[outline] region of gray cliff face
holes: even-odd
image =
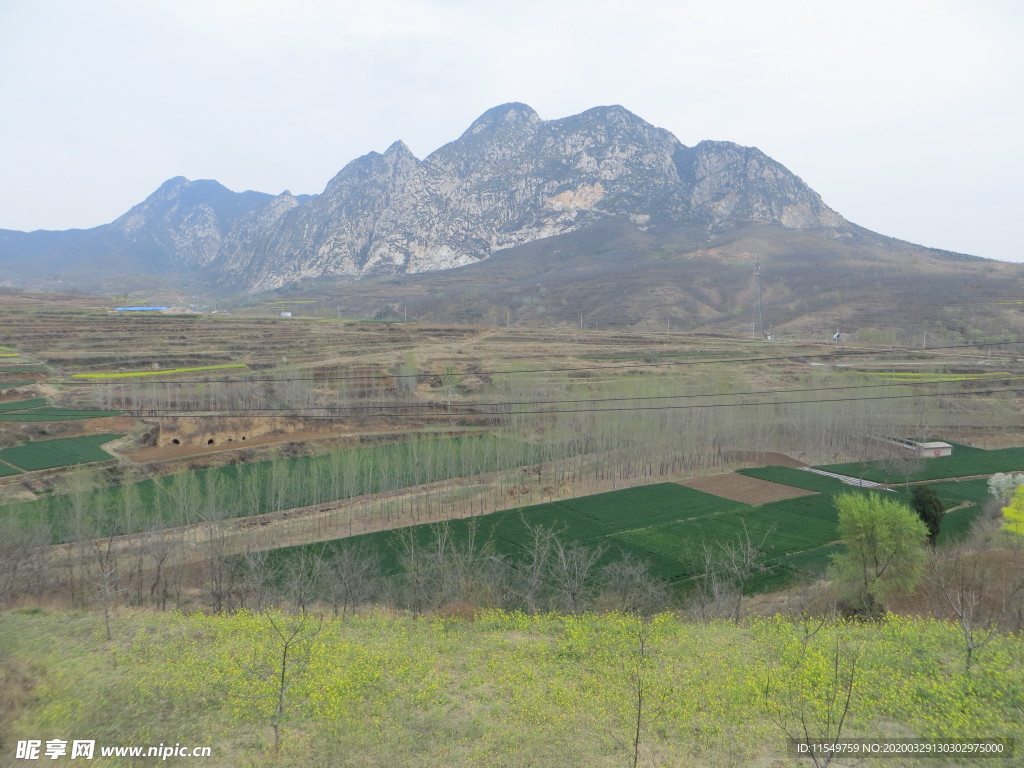
[[[693,148],[687,176],[691,180],[690,203],[694,210],[704,210],[715,223],[729,219],[778,224],[792,229],[841,228],[846,224],[844,219],[825,205],[820,197],[789,171],[755,148],[744,147],[728,142],[704,141]]]
[[[318,196],[299,198],[287,193],[274,197],[253,192],[235,194],[213,181],[170,180],[142,203],[101,230],[106,247],[181,271],[201,271],[224,286],[253,290],[273,288],[307,277],[339,275],[355,278],[376,274],[428,272],[474,263],[500,250],[542,238],[566,234],[611,217],[625,219],[642,228],[696,223],[711,232],[742,222],[764,222],[787,228],[847,231],[852,227],[798,178],[758,150],[724,142],[705,141],[691,148],[621,107],[599,107],[559,120],[544,121],[526,104],[511,103],[488,110],[457,139],[419,161],[402,142],[354,160],[341,170]],[[0,236],[0,261],[5,240]]]
[[[504,248],[574,231],[606,217],[625,217],[639,227],[698,222],[712,230],[735,221],[767,222],[790,228],[845,228],[848,224],[799,179],[759,151],[723,142],[704,142],[688,149],[668,132],[651,125],[619,106],[601,107],[561,120],[543,121],[525,104],[507,104],[485,112],[460,138],[419,161],[399,142],[382,155],[372,153],[351,163],[329,183],[323,194],[283,215],[258,234],[225,248],[217,265],[226,280],[252,290],[277,287],[306,276],[344,275],[356,278],[379,273],[413,273],[446,269],[479,261]]]
[[[234,193],[215,181],[208,180],[190,181],[180,176],[164,183],[154,194],[106,227],[106,234],[116,240],[119,235],[126,249],[142,256],[164,257],[174,266],[201,268],[208,266],[219,255],[226,239],[230,237],[240,219],[255,208],[266,204],[271,196],[256,192]]]

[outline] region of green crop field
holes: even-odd
[[[68,409],[56,407],[41,407],[35,409],[0,412],[0,422],[48,422],[82,420],[120,415],[120,411],[107,411]]]
[[[484,435],[459,438],[424,438],[403,443],[345,450],[323,456],[282,459],[180,473],[157,480],[142,481],[131,485],[131,523],[116,514],[127,504],[125,487],[120,486],[93,492],[83,503],[104,513],[98,527],[106,533],[129,533],[160,527],[193,523],[215,511],[218,517],[242,517],[408,487],[540,462],[552,458],[551,452],[531,444]],[[65,541],[75,533],[67,527],[72,501],[65,493],[0,507],[0,515],[27,523],[39,521],[47,523],[54,541]],[[0,459],[27,469],[18,461],[32,462],[31,446],[47,446],[60,442],[53,440],[18,447],[29,451],[28,460],[22,457],[23,450],[10,459],[0,450]]]
[[[102,434],[70,438],[62,438],[28,443],[0,450],[0,460],[24,471],[32,471],[109,460],[113,458],[99,446],[123,436],[119,434]]]
[[[953,444],[952,456],[924,459],[922,468],[908,477],[912,481],[925,481],[993,474],[999,472],[1015,472],[1024,471],[1024,447],[1017,447],[993,450],[981,449],[959,444]],[[862,478],[876,482],[903,482],[905,478],[897,471],[886,472],[885,462],[851,462],[842,464],[824,465],[817,468],[828,471]]]
[[[794,468],[779,466],[767,466],[755,468],[744,468],[736,471],[740,474],[801,489],[826,493],[835,491],[846,487],[840,480],[827,477],[811,472]]]
[[[672,483],[664,483],[502,511],[467,520],[453,520],[444,524],[454,545],[467,542],[472,530],[477,542],[491,541],[497,553],[515,560],[522,555],[530,540],[529,527],[540,525],[557,531],[567,542],[607,547],[600,563],[605,564],[627,553],[647,562],[652,573],[681,588],[704,569],[704,548],[714,549],[748,538],[762,550],[766,570],[751,581],[750,590],[754,592],[780,587],[802,573],[819,573],[827,566],[831,555],[840,548],[835,496],[844,493],[880,493],[795,469],[768,467],[743,473],[777,482],[789,479],[792,486],[820,490],[817,494],[752,506]],[[938,483],[933,486],[947,508],[969,501],[971,506],[950,512],[939,541],[965,535],[987,498],[986,480]],[[383,531],[354,538],[380,554],[384,569],[398,571],[399,531]],[[278,550],[271,556],[279,565],[296,556],[305,548],[330,558],[349,544],[347,539]],[[419,544],[428,548],[436,536],[437,523],[410,528]],[[901,489],[899,495],[909,503],[909,491]]]
[[[46,397],[0,403],[0,422],[39,422],[81,420],[118,415],[120,412],[110,411],[71,409],[48,406]]]
[[[754,588],[763,588],[764,582],[773,580],[773,572],[782,569],[794,571],[790,559],[798,555],[803,566],[814,564],[822,568],[826,563],[826,553],[822,551],[819,557],[808,560],[804,553],[825,547],[837,539],[837,525],[832,495],[823,494],[775,502],[755,507],[734,502],[729,510],[693,519],[683,519],[655,526],[626,531],[616,537],[633,545],[677,562],[684,579],[694,577],[703,567],[704,546],[714,549],[721,544],[731,544],[747,537],[763,550],[766,564],[771,570],[763,574]]]
[[[453,520],[445,524],[454,543],[467,542],[472,525],[477,542],[491,540],[497,552],[514,560],[522,554],[530,539],[529,526],[541,525],[556,531],[568,542],[607,547],[601,563],[609,562],[627,553],[648,562],[651,572],[680,587],[702,569],[704,545],[715,548],[747,536],[756,544],[762,544],[768,569],[751,585],[754,592],[802,570],[823,569],[838,537],[833,497],[827,493],[753,507],[672,483],[664,483],[497,512],[468,520]],[[396,571],[400,534],[393,530],[354,537],[382,555],[384,568]],[[411,528],[420,543],[428,546],[435,536],[436,523]],[[348,543],[346,539],[328,544],[307,545],[329,558]],[[280,563],[297,555],[304,547],[291,547],[272,554]],[[837,493],[854,490],[840,484]]]
[[[608,548],[600,562],[607,563],[629,553],[648,562],[654,572],[673,583],[687,575],[686,569],[674,558],[656,551],[621,534],[663,524],[668,520],[703,519],[744,505],[673,483],[664,483],[496,512],[470,519],[456,519],[446,523],[451,539],[456,545],[467,542],[472,532],[478,542],[491,540],[499,554],[516,558],[528,544],[530,537],[529,526],[541,526],[555,530],[566,540],[585,544],[604,544]],[[353,537],[380,552],[385,570],[397,570],[398,533],[392,530]],[[299,554],[303,548],[325,553],[327,558],[347,545],[347,540],[281,549],[272,553],[272,559],[281,563]],[[435,535],[436,525],[421,525],[408,529],[423,546],[429,545]]]
[[[21,471],[5,462],[0,461],[0,477],[4,477],[16,475],[21,473]]]
[[[4,402],[0,403],[0,413],[23,410],[41,407],[47,405],[47,398],[36,398],[32,399]]]
[[[870,376],[898,382],[931,383],[965,381],[974,381],[990,379],[1001,380],[1014,380],[1022,377],[1005,371],[989,372],[976,372],[967,374],[959,373],[946,373],[899,371],[851,371],[852,374]]]

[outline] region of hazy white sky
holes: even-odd
[[[348,161],[402,138],[420,158],[459,136],[482,111],[508,101],[528,102],[545,120],[564,117],[597,105],[620,104],[691,145],[708,138],[756,146],[800,176],[846,218],[881,233],[936,247],[1024,262],[1017,231],[1024,212],[1024,43],[1024,5],[1017,0],[648,0],[631,3],[600,0],[94,0],[0,0],[0,229],[91,227],[111,221],[172,177],[212,178],[237,191],[316,193]]]

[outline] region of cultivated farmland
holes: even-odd
[[[56,541],[68,541],[76,532],[69,527],[74,505],[101,511],[104,524],[96,529],[98,535],[110,536],[191,524],[204,520],[252,516],[422,485],[442,480],[472,476],[551,458],[532,445],[483,436],[446,439],[425,438],[402,443],[345,450],[315,457],[299,457],[212,468],[98,490],[86,489],[77,494],[61,494],[0,508],[0,519],[19,520],[21,525],[44,521]],[[71,465],[71,458],[94,461],[112,458],[94,447],[120,435],[101,435],[67,440],[48,440],[0,451],[0,459],[25,470]],[[422,512],[412,499],[405,510],[404,520],[412,522]],[[395,524],[404,519],[396,514]]]
[[[911,482],[927,481],[955,477],[965,477],[990,474],[1000,472],[1014,472],[1024,470],[1024,447],[1016,447],[997,450],[985,450],[955,443],[952,455],[919,461],[908,477]],[[903,477],[899,469],[891,466],[891,462],[879,461],[860,462],[824,465],[820,469],[882,483],[903,481]]]
[[[956,481],[952,477],[1021,469],[1022,449],[977,450],[1019,443],[1015,349],[906,350],[622,329],[471,327],[268,317],[285,305],[269,303],[261,316],[115,317],[98,305],[22,297],[0,308],[0,337],[25,363],[0,372],[0,386],[27,385],[0,405],[0,604],[30,607],[9,612],[0,653],[0,701],[12,702],[14,717],[0,719],[0,742],[59,733],[99,733],[112,740],[184,738],[225,747],[211,765],[354,764],[624,765],[628,738],[643,738],[651,750],[636,764],[766,765],[766,744],[779,743],[771,764],[787,765],[778,715],[795,702],[828,717],[832,692],[852,669],[850,735],[1018,736],[1020,608],[1014,580],[1024,573],[993,522],[985,477]],[[841,544],[834,497],[849,492],[906,498],[910,488],[866,492],[793,467],[806,463],[895,480],[927,476],[948,512],[923,585],[894,608],[940,618],[853,623],[836,620],[842,606],[822,572]],[[956,440],[954,461],[909,463],[874,437],[890,434]],[[933,585],[951,586],[950,573],[976,602],[987,639],[977,646]],[[852,356],[858,369],[906,367],[917,376],[860,376],[849,365]],[[115,458],[98,446],[124,433]],[[270,708],[276,679],[287,712]],[[783,607],[794,620],[755,618]],[[636,713],[637,685],[653,708]],[[302,638],[280,655],[290,627]]]
[[[114,458],[100,446],[124,436],[119,434],[102,434],[70,438],[61,438],[30,443],[0,450],[0,460],[23,471],[32,471],[97,462],[109,461]]]
[[[25,400],[0,402],[0,422],[57,422],[89,419],[107,417],[119,414],[118,412],[62,408],[49,406],[47,398],[34,398]]]
[[[27,363],[4,375],[23,383],[37,374],[47,396],[2,403],[0,429],[8,429],[4,473],[110,458],[106,454],[63,452],[53,433],[86,438],[90,418],[123,412],[133,443],[109,472],[80,483],[22,483],[1,516],[23,526],[45,522],[51,541],[66,541],[82,533],[67,526],[70,508],[104,510],[90,530],[109,536],[255,516],[248,546],[260,547],[457,517],[475,517],[514,553],[522,540],[522,521],[548,521],[575,542],[596,543],[657,563],[656,571],[679,585],[694,577],[694,562],[705,547],[743,535],[761,542],[772,570],[763,583],[803,567],[821,567],[836,539],[830,496],[847,489],[836,481],[780,466],[751,470],[719,495],[674,485],[728,470],[776,450],[808,464],[834,464],[854,475],[893,475],[873,434],[940,435],[960,442],[950,469],[929,463],[918,477],[948,477],[954,468],[984,473],[1017,467],[1018,453],[972,451],[962,441],[1010,441],[1003,428],[1019,419],[1011,388],[998,382],[1019,372],[1007,350],[957,350],[955,362],[946,362],[942,351],[900,351],[842,347],[812,339],[769,344],[759,339],[634,330],[444,326],[274,317],[282,305],[271,303],[249,315],[115,316],[95,302],[53,302],[26,296],[0,311],[0,339]],[[997,377],[987,360],[1001,351]],[[360,509],[358,526],[345,510]]]
[[[521,560],[531,543],[531,527],[548,527],[573,545],[605,547],[601,563],[607,564],[626,553],[649,564],[652,573],[685,591],[705,568],[705,551],[749,540],[760,549],[764,569],[746,584],[751,593],[781,587],[802,575],[822,573],[839,543],[834,495],[851,492],[872,493],[876,491],[854,490],[837,481],[797,470],[789,470],[822,481],[823,492],[752,506],[673,483],[666,483],[512,509],[475,518],[417,526],[412,531],[421,548],[430,549],[441,524],[454,546],[491,541],[498,554]],[[363,546],[382,554],[385,569],[398,570],[398,557],[403,545],[397,532],[385,531],[330,543],[278,550],[273,559],[285,562],[304,553],[330,560],[349,546]],[[946,515],[947,537],[965,534],[987,492],[984,479],[934,485],[947,507],[957,506],[968,499],[974,504]],[[773,470],[789,468],[766,468],[772,477],[784,474]]]

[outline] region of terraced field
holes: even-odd
[[[120,434],[100,434],[69,438],[60,438],[33,442],[0,450],[0,461],[11,466],[20,471],[33,471],[110,460],[114,458],[101,448],[102,445],[124,436]]]
[[[33,398],[24,400],[11,401],[0,403],[0,422],[47,422],[72,421],[106,417],[118,415],[118,411],[108,411],[73,409],[49,406],[47,398]]]

